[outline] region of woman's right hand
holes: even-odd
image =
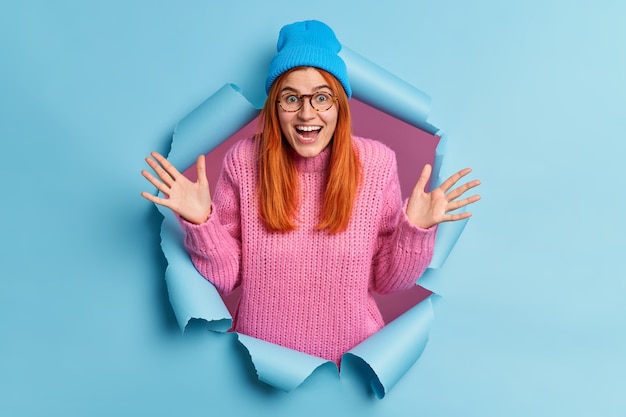
[[[196,165],[198,181],[193,182],[180,173],[166,158],[156,152],[152,152],[151,157],[145,158],[148,164],[158,176],[157,178],[146,170],[142,170],[142,175],[153,185],[167,197],[161,198],[146,192],[140,193],[143,197],[152,202],[169,208],[191,223],[198,224],[204,223],[208,218],[211,212],[211,199],[208,181],[205,169],[205,158],[203,154],[197,158]]]

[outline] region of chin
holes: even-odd
[[[298,146],[292,146],[297,154],[305,158],[309,158],[314,157],[320,154],[327,146],[319,146],[315,145],[309,146],[304,146],[298,143]]]
[[[314,157],[318,155],[328,147],[330,143],[330,140],[324,140],[324,138],[318,138],[315,142],[308,144],[303,143],[295,137],[290,143],[295,152],[302,157],[307,158]]]

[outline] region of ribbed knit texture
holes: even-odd
[[[345,232],[333,234],[317,230],[330,157],[330,147],[314,158],[296,157],[300,186],[300,203],[297,230],[287,233],[269,232],[260,220],[256,193],[258,172],[256,160],[256,145],[253,139],[240,140],[226,155],[223,170],[213,197],[213,211],[207,223],[197,225],[179,220],[186,234],[185,244],[198,271],[224,293],[228,293],[238,286],[242,285],[242,296],[232,325],[235,331],[339,363],[341,355],[383,327],[384,323],[370,292],[388,293],[411,288],[428,265],[432,257],[436,227],[424,230],[410,224],[402,206],[395,154],[380,142],[354,137],[354,142],[362,164],[362,179],[349,225]]]

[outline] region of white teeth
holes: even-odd
[[[319,126],[299,126],[295,129],[302,131],[306,131],[308,132],[316,130],[320,130],[322,128]]]

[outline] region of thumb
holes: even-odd
[[[427,184],[430,178],[432,171],[432,167],[430,164],[426,164],[423,168],[421,172],[418,180],[414,188],[414,191],[417,191],[424,192]]]
[[[207,184],[208,182],[207,176],[206,173],[206,165],[205,156],[203,155],[199,155],[196,162],[197,178],[199,183],[202,184]]]

